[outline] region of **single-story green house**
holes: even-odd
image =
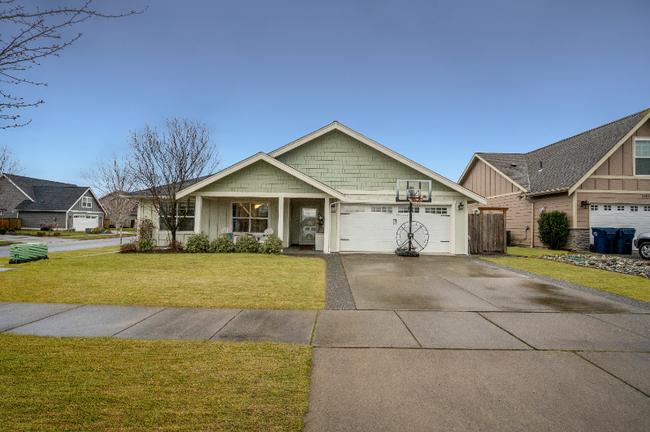
[[[231,230],[234,237],[251,234],[259,236],[270,227],[282,240],[285,247],[293,245],[308,245],[324,252],[394,252],[397,247],[396,233],[401,224],[408,221],[408,204],[396,201],[396,183],[400,179],[431,180],[431,201],[417,205],[412,218],[425,226],[428,232],[428,244],[422,253],[468,254],[468,203],[486,203],[483,197],[335,121],[322,128],[267,154],[260,152],[177,192],[178,198],[190,198],[189,214],[177,236],[182,243],[192,234],[203,233],[212,240],[220,235],[224,229]],[[154,238],[158,245],[166,245],[170,238],[169,233],[163,229],[152,205],[144,198],[140,198],[138,217],[149,217],[157,226]]]

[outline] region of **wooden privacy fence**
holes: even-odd
[[[22,219],[10,218],[0,218],[0,228],[3,228],[8,230],[10,229],[14,230],[17,229],[21,229],[22,225]]]
[[[480,214],[469,214],[470,254],[491,253],[506,253],[506,214],[494,214],[482,213]]]

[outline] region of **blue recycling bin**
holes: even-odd
[[[629,255],[631,255],[632,251],[632,246],[635,233],[635,229],[631,228],[619,228],[616,236],[615,249],[615,253]]]
[[[616,228],[597,228],[592,228],[592,233],[594,237],[594,245],[596,253],[605,254],[610,254],[614,253],[616,236],[618,231]]]

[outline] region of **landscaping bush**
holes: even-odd
[[[172,251],[183,251],[183,245],[180,241],[176,240],[171,240],[168,244],[168,249],[170,249]]]
[[[0,235],[5,235],[7,232],[7,230],[3,228],[0,228]]]
[[[95,227],[94,229],[93,227],[92,233],[95,234],[100,234],[101,232],[101,228],[99,227]]]
[[[39,231],[35,234],[39,237],[43,237],[47,234],[43,231]]]
[[[61,236],[61,232],[57,231],[54,231],[52,235],[56,237],[57,237]]]
[[[148,252],[152,250],[154,246],[151,241],[147,240],[143,241],[141,241],[137,243],[138,249],[142,252]]]
[[[237,243],[235,244],[235,248],[236,252],[241,253],[254,253],[258,252],[259,246],[257,239],[253,236],[242,236],[237,239]]]
[[[550,249],[555,250],[559,250],[564,248],[566,244],[569,232],[568,218],[565,212],[557,211],[542,213],[538,221],[538,233],[543,244]]]
[[[282,240],[275,234],[271,234],[266,240],[266,241],[259,246],[259,252],[266,254],[279,254],[282,252],[283,248]]]
[[[203,253],[208,252],[210,248],[210,244],[209,240],[207,236],[203,234],[194,234],[189,237],[186,242],[186,248],[188,252],[193,253]]]
[[[131,242],[129,243],[125,243],[120,246],[120,252],[123,253],[134,253],[138,252],[138,245],[135,243]]]
[[[217,253],[230,253],[235,252],[235,245],[232,239],[231,239],[225,234],[218,237],[210,243],[210,252]]]
[[[147,241],[151,242],[153,238],[154,224],[149,218],[143,218],[138,221],[137,236],[137,242]]]

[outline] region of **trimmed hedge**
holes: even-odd
[[[255,236],[242,236],[238,238],[235,247],[236,252],[241,253],[257,253],[259,249],[259,244]]]
[[[283,248],[282,240],[275,234],[271,234],[266,240],[266,241],[259,246],[259,252],[266,254],[279,254],[282,252]]]
[[[569,225],[566,213],[558,211],[554,211],[552,212],[545,212],[541,214],[537,224],[539,228],[538,233],[543,244],[551,250],[559,250],[564,248],[567,242],[569,231]]]
[[[203,234],[195,234],[188,237],[187,241],[185,246],[187,251],[191,253],[204,253],[210,251],[210,244],[209,240],[207,236]]]
[[[223,234],[215,239],[210,243],[210,252],[217,253],[230,253],[235,252],[235,245],[232,239],[230,239],[227,235]]]

